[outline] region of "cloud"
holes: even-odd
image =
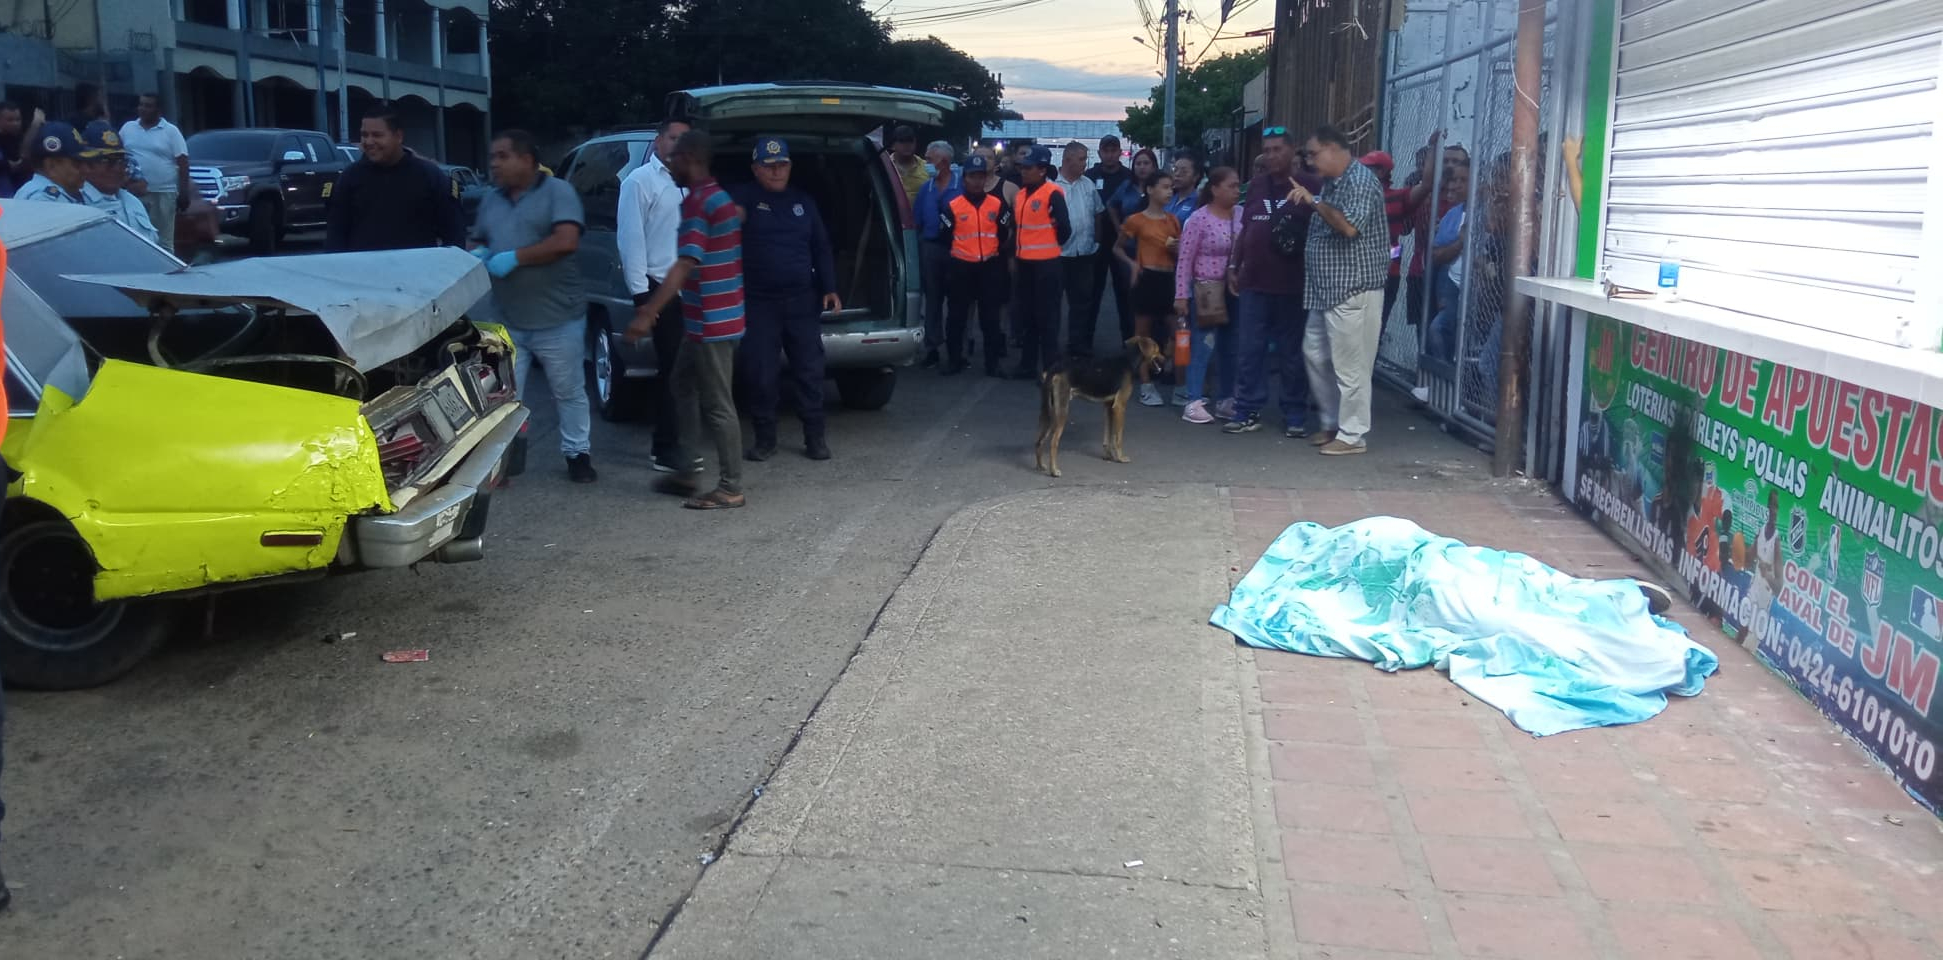
[[[1033,58],[989,57],[980,59],[986,69],[1002,75],[1007,98],[1014,101],[1016,109],[1030,118],[1056,111],[1071,116],[1071,111],[1081,111],[1088,118],[1120,118],[1126,105],[1146,101],[1157,79],[1151,72],[1091,71]]]
[[[1124,120],[1128,105],[1146,100],[1106,95],[1007,87],[1007,98],[1013,102],[1013,108],[1030,120],[1070,119],[1083,120]]]

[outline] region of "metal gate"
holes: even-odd
[[[1410,3],[1401,28],[1392,35],[1385,77],[1382,143],[1396,161],[1396,186],[1418,181],[1418,160],[1434,132],[1442,132],[1438,153],[1430,162],[1431,193],[1419,210],[1419,226],[1401,238],[1397,292],[1388,306],[1376,373],[1388,384],[1412,392],[1430,410],[1473,439],[1488,442],[1496,419],[1500,331],[1511,273],[1530,274],[1537,265],[1509,264],[1514,209],[1510,157],[1514,88],[1513,67],[1518,0],[1451,0],[1446,3]],[[1552,80],[1559,0],[1547,0],[1544,84],[1540,94],[1539,196],[1556,174],[1558,111]],[[1436,245],[1440,233],[1461,239],[1461,244]]]

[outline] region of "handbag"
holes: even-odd
[[[1194,320],[1197,328],[1208,329],[1224,326],[1228,323],[1226,282],[1222,280],[1196,280],[1193,287],[1195,315]]]
[[[1227,291],[1225,279],[1212,280],[1195,280],[1193,284],[1195,323],[1198,328],[1210,329],[1227,325],[1229,321],[1227,306]],[[1230,219],[1230,249],[1239,240],[1239,231]]]

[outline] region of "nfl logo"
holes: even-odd
[[[1877,551],[1871,550],[1866,553],[1862,581],[1863,598],[1869,607],[1878,607],[1883,598],[1885,577],[1885,563]]]
[[[1807,517],[1806,513],[1801,507],[1797,506],[1792,509],[1790,514],[1789,545],[1792,552],[1799,556],[1806,548],[1806,532]]]

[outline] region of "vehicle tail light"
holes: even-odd
[[[376,436],[381,467],[388,488],[395,489],[415,483],[438,459],[461,429],[445,412],[432,391],[423,386],[393,388],[364,406],[363,411]]]

